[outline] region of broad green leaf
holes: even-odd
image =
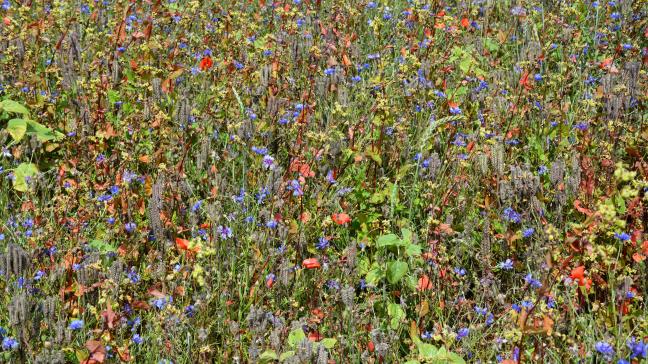
[[[385,235],[379,236],[376,242],[376,246],[379,247],[386,247],[391,246],[400,245],[401,241],[399,237],[397,235],[393,234],[389,234]]]
[[[404,277],[408,270],[408,265],[406,262],[398,261],[392,261],[387,264],[387,270],[386,275],[389,283],[394,284],[398,283]]]
[[[450,363],[455,364],[465,364],[465,360],[460,356],[457,354],[453,352],[450,352],[448,355],[449,361]]]
[[[278,360],[278,356],[274,350],[266,350],[260,355],[259,360],[260,363],[269,363]]]
[[[24,136],[27,130],[27,121],[24,119],[10,119],[7,125],[7,130],[12,137],[16,141],[21,141]]]
[[[336,345],[337,341],[335,338],[326,338],[322,340],[321,343],[327,349],[331,349]]]
[[[399,304],[391,303],[387,306],[388,315],[391,317],[390,326],[393,329],[397,329],[400,323],[405,317],[405,313],[401,306]]]
[[[406,251],[407,255],[411,257],[420,256],[422,252],[422,248],[417,244],[410,244],[406,247]]]
[[[365,278],[368,285],[374,286],[378,284],[383,277],[384,276],[384,272],[378,267],[372,267],[370,271],[367,274]]]
[[[431,359],[435,357],[437,353],[438,349],[434,346],[431,344],[421,342],[417,344],[419,355],[421,357],[425,359]]]
[[[412,241],[413,234],[411,230],[406,228],[403,228],[401,232],[403,236],[403,239],[402,239],[405,244],[411,243]]]
[[[116,248],[112,246],[112,245],[101,240],[95,239],[89,242],[89,246],[98,250],[101,252],[116,252]]]
[[[0,109],[7,112],[12,113],[27,115],[29,114],[29,110],[26,107],[19,103],[15,101],[11,100],[3,100],[0,104]]]
[[[38,173],[38,169],[34,164],[28,163],[21,163],[14,171],[14,175],[13,186],[15,190],[22,192],[28,191],[28,186],[26,182],[26,177],[34,177]]]
[[[291,347],[296,347],[299,343],[307,338],[301,327],[290,332],[288,339],[288,342]]]
[[[36,135],[38,140],[42,142],[54,140],[60,140],[65,136],[61,133],[53,130],[39,123],[32,120],[27,120],[27,129],[28,133],[32,133]]]
[[[287,351],[283,353],[279,356],[279,361],[283,361],[294,356],[295,355],[295,351]]]

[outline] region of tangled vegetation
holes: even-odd
[[[409,363],[646,363],[648,355],[648,207],[648,6],[644,0],[535,0],[385,0],[381,1],[281,0],[194,1],[181,0],[0,0],[0,362],[5,363]]]

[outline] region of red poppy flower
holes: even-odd
[[[308,258],[303,261],[303,266],[308,269],[313,269],[320,268],[321,266],[317,259],[315,258]]]
[[[466,18],[462,18],[461,23],[461,25],[465,28],[467,28],[469,25],[470,24],[468,19]]]
[[[531,90],[533,87],[530,82],[529,79],[529,75],[530,75],[528,71],[525,71],[521,77],[519,81],[519,85],[524,87],[525,90]]]
[[[575,268],[571,271],[570,278],[578,282],[579,286],[584,286],[589,292],[589,288],[590,290],[592,284],[592,280],[588,278],[586,280],[585,275],[585,268],[584,266],[580,266]]]
[[[200,66],[199,66],[202,71],[205,71],[209,69],[213,66],[213,62],[210,56],[204,56],[200,62]]]
[[[340,225],[344,225],[350,222],[351,220],[350,216],[348,214],[344,213],[335,213],[333,214],[332,215],[332,219],[336,224]]]
[[[181,238],[176,238],[175,241],[178,248],[178,249],[193,252],[199,252],[201,248],[197,246],[192,248],[189,247],[189,240]]]

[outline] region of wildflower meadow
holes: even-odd
[[[0,363],[75,364],[128,363],[178,364],[197,363],[445,363],[601,363],[648,364],[648,2],[641,0],[0,0]]]

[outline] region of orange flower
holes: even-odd
[[[190,248],[190,244],[189,240],[180,238],[176,238],[175,241],[178,248],[178,249],[192,252],[196,253],[200,251],[200,247],[196,246]]]
[[[461,25],[465,28],[467,28],[469,25],[470,24],[468,19],[464,17],[461,21]]]
[[[332,215],[332,219],[336,224],[340,225],[344,225],[350,222],[351,220],[350,216],[348,214],[344,213],[335,213],[333,214]]]
[[[213,66],[213,62],[211,58],[212,57],[206,56],[204,57],[203,57],[200,63],[200,69],[204,71],[208,70],[209,69]]]
[[[320,268],[321,266],[317,259],[315,258],[308,258],[303,261],[303,266],[308,269],[313,269]]]
[[[579,286],[585,286],[585,287],[588,292],[590,288],[592,284],[592,280],[588,278],[586,280],[585,275],[585,268],[584,266],[580,266],[575,268],[571,271],[570,278],[578,282]]]
[[[431,290],[432,288],[432,284],[428,275],[424,275],[420,278],[419,278],[417,286],[417,290],[420,291]]]

